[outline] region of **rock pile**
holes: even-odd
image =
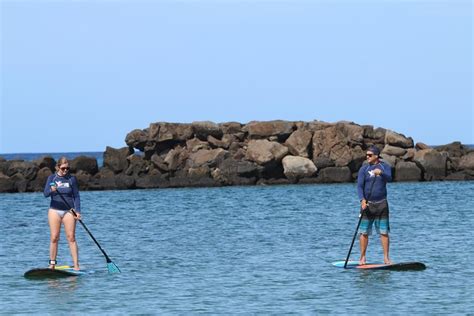
[[[254,122],[246,124],[231,122],[218,124],[211,122],[196,122],[189,124],[157,122],[144,129],[135,129],[126,135],[125,142],[127,146],[117,149],[108,146],[104,153],[104,165],[99,169],[96,159],[82,156],[70,161],[71,171],[78,179],[81,190],[134,189],[158,188],[301,183],[338,183],[355,181],[358,170],[364,162],[366,148],[373,144],[380,148],[382,158],[392,166],[394,181],[474,180],[474,151],[457,142],[433,148],[421,143],[414,144],[413,139],[392,131],[367,125],[362,126],[351,122],[328,123],[319,121],[305,122],[278,121]],[[55,161],[50,157],[45,157],[36,162],[0,159],[0,192],[42,191],[47,178],[54,170]]]

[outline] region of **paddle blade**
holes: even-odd
[[[107,268],[109,273],[119,273],[121,272],[119,268],[112,262],[108,262],[110,263],[107,263]]]

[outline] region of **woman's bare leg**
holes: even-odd
[[[66,213],[62,220],[63,221],[66,235],[69,245],[74,267],[75,270],[79,270],[78,249],[77,243],[75,239],[75,235],[76,221],[74,217],[71,213]]]
[[[58,249],[58,243],[60,235],[61,221],[62,221],[61,217],[57,214],[55,210],[49,209],[48,214],[48,219],[50,230],[50,260],[56,260]],[[52,265],[49,265],[49,268],[53,268],[56,266]]]

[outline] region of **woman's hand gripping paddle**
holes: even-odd
[[[78,215],[75,211],[69,204],[58,190],[54,191],[58,194],[63,201],[68,207],[74,216],[80,223],[98,247],[106,259],[108,272],[111,273],[119,273],[121,272],[119,268],[114,264],[95,238],[84,223],[83,222],[78,216]],[[53,185],[57,185],[54,183],[50,184]]]

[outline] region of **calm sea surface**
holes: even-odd
[[[237,314],[288,314],[468,314],[474,311],[474,267],[472,263],[474,215],[474,182],[432,182],[428,183],[390,183],[389,188],[392,234],[392,261],[422,261],[428,266],[427,270],[413,272],[345,270],[331,266],[331,262],[345,258],[357,223],[358,205],[355,184],[270,186],[126,191],[82,192],[83,220],[112,259],[122,269],[122,274],[108,274],[104,257],[79,225],[77,235],[83,268],[94,272],[81,277],[50,281],[25,280],[22,273],[31,268],[47,266],[49,234],[46,215],[48,200],[38,193],[0,194],[0,227],[1,237],[0,260],[0,314]],[[370,241],[368,257],[372,261],[381,261],[382,253],[378,237]],[[70,264],[69,251],[63,234],[58,259],[63,264]],[[359,252],[357,243],[351,257],[357,260]]]

